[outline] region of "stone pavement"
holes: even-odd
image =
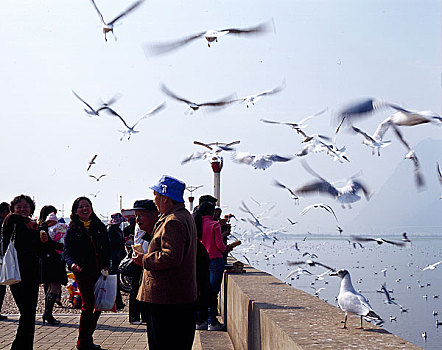
[[[103,313],[100,318],[94,336],[94,342],[102,347],[103,350],[139,350],[148,349],[147,342],[146,329],[146,325],[130,325],[128,322],[128,317],[127,313],[120,313],[116,314],[108,313]],[[37,315],[36,322],[34,342],[34,350],[75,350],[75,346],[78,333],[79,314],[55,314],[56,318],[62,322],[59,326],[42,325],[41,315]],[[227,332],[218,332],[196,331],[193,350],[214,349],[221,345],[220,349],[232,349],[230,341]],[[8,315],[8,320],[0,321],[0,350],[5,349],[9,349],[15,336],[19,315]],[[211,345],[213,336],[216,346],[212,347]]]

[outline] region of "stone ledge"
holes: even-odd
[[[243,274],[225,273],[220,302],[222,315],[226,323],[230,338],[235,349],[259,350],[264,349],[280,350],[299,349],[420,349],[421,348],[377,326],[364,321],[364,330],[353,329],[359,325],[359,318],[350,317],[349,321],[349,329],[340,329],[344,315],[341,310],[305,292],[296,289],[289,286],[270,275],[261,271],[248,267]]]

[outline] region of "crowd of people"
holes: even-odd
[[[225,326],[218,321],[218,297],[227,255],[233,248],[226,243],[230,228],[227,217],[220,220],[220,208],[216,206],[217,199],[209,195],[200,196],[199,203],[192,214],[185,208],[183,196],[186,185],[181,181],[165,174],[152,188],[154,199],[136,200],[132,208],[134,215],[127,219],[120,213],[112,214],[107,226],[95,214],[91,200],[86,197],[77,197],[72,206],[69,225],[57,217],[57,209],[51,205],[42,206],[38,220],[33,220],[35,204],[31,197],[22,194],[14,198],[10,204],[4,202],[0,204],[0,219],[3,248],[3,255],[12,239],[16,248],[21,281],[9,286],[11,293],[20,313],[18,328],[11,349],[33,349],[36,312],[40,285],[44,285],[45,297],[45,307],[42,316],[43,323],[55,326],[61,324],[53,315],[54,303],[60,303],[61,286],[67,284],[67,269],[73,273],[82,299],[78,336],[76,348],[80,350],[101,349],[100,345],[94,344],[93,337],[101,312],[95,309],[95,298],[94,287],[100,276],[119,275],[121,261],[132,257],[131,284],[129,296],[129,322],[135,325],[146,324],[149,349],[191,349],[196,329],[214,331],[225,330]],[[122,309],[124,305],[118,284],[114,309]],[[0,285],[0,312],[6,289],[6,285]],[[122,230],[122,223],[127,220],[129,224]],[[0,314],[0,321],[8,317]]]

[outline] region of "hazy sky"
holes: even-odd
[[[327,113],[310,121],[306,132],[332,134],[331,118],[342,105],[362,97],[371,96],[391,101],[412,109],[441,112],[441,6],[439,0],[277,1],[247,0],[239,1],[145,1],[140,8],[123,19],[115,29],[116,41],[110,35],[108,42],[104,41],[99,18],[90,1],[19,1],[4,0],[0,2],[2,52],[0,59],[3,166],[0,170],[3,200],[9,201],[17,194],[24,193],[35,197],[38,208],[51,203],[68,214],[74,198],[100,191],[93,201],[96,212],[106,215],[119,210],[119,196],[123,195],[123,208],[131,207],[134,200],[154,196],[148,188],[164,174],[175,176],[190,185],[205,185],[194,194],[212,193],[213,176],[208,162],[200,160],[181,166],[180,161],[191,153],[204,150],[192,144],[194,140],[206,142],[242,140],[236,150],[255,154],[272,153],[287,155],[300,152],[302,138],[288,127],[264,124],[260,118],[293,122],[328,107]],[[296,207],[287,192],[271,185],[274,178],[293,188],[311,179],[297,159],[262,171],[231,162],[229,154],[224,154],[221,203],[239,215],[238,206],[243,199],[258,213],[260,209],[251,201],[250,196],[264,203],[278,203],[269,222],[276,227],[288,217],[301,221],[305,230],[334,225],[332,218],[322,213],[313,213],[299,218],[298,213],[307,204],[323,201],[333,205],[343,222],[351,218],[366,204],[362,201],[355,204],[353,211],[344,211],[329,198],[307,198]],[[323,153],[308,156],[309,165],[330,181],[346,178],[362,170],[364,180],[375,192],[391,174],[406,152],[390,132],[385,136],[394,143],[384,150],[381,157],[373,156],[358,136],[344,133],[337,136],[337,146],[347,145],[348,164],[337,163]],[[209,48],[203,38],[166,55],[147,58],[143,50],[143,44],[176,39],[210,29],[249,27],[273,19],[276,32],[256,37],[225,36]],[[168,98],[158,89],[161,82],[178,94],[198,102],[212,101],[235,92],[239,97],[275,88],[284,81],[287,86],[281,93],[264,98],[250,109],[239,103],[214,114],[202,110],[192,115],[185,115],[186,106]],[[139,133],[120,142],[121,121],[107,114],[94,118],[86,116],[81,103],[72,95],[72,89],[94,106],[117,93],[123,95],[114,107],[131,124],[146,112],[163,101],[168,101],[166,110],[138,124]],[[411,146],[428,137],[441,140],[442,129],[430,124],[403,130]],[[106,20],[110,20],[130,5],[132,1],[96,0]],[[370,133],[391,111],[386,111],[359,123],[360,127]],[[89,177],[86,171],[88,161],[95,153],[98,157],[90,173],[108,175],[98,182]]]

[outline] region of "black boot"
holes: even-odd
[[[51,293],[47,293],[45,297],[45,310],[43,315],[42,316],[43,323],[44,325],[46,321],[50,325],[59,325],[60,321],[57,320],[53,317],[52,312],[54,305],[55,302],[57,298],[57,294]]]

